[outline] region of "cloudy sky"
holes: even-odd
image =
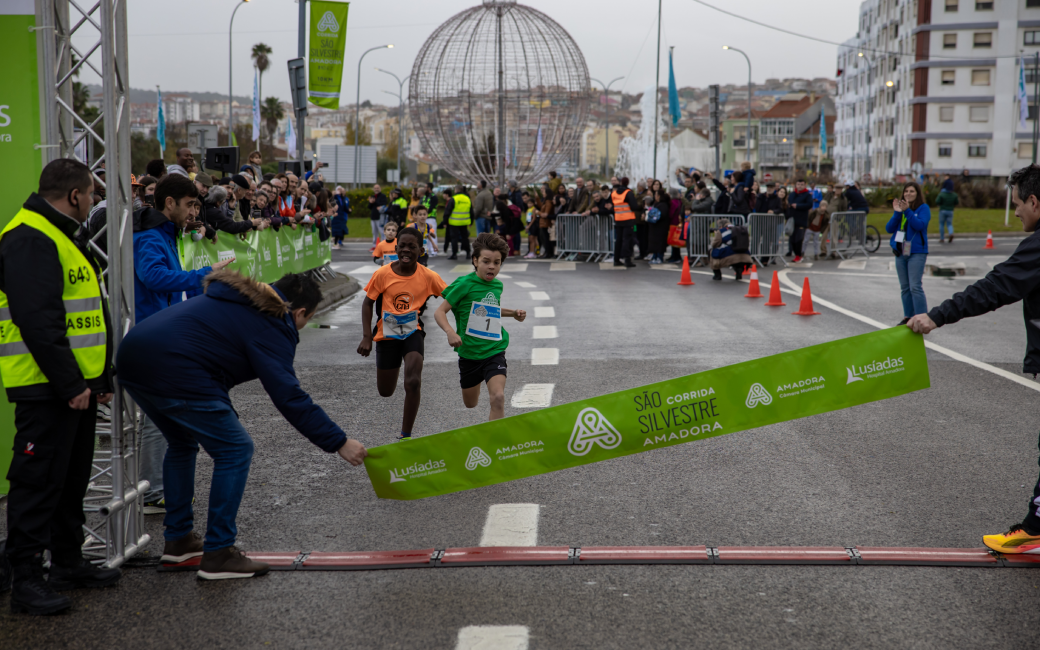
[[[663,0],[661,84],[667,83],[667,47],[674,44],[677,85],[702,87],[712,83],[740,83],[746,80],[748,66],[739,54],[720,49],[725,43],[745,50],[751,59],[755,83],[774,77],[834,77],[837,47],[782,34],[720,13],[689,0]],[[160,84],[165,91],[228,91],[228,23],[238,0],[133,0],[128,6],[131,86],[148,89]],[[626,92],[640,92],[654,83],[657,5],[654,0],[521,0],[552,17],[570,32],[585,56],[591,76],[606,81],[624,75],[623,87]],[[343,80],[343,104],[352,103],[357,81],[357,57],[369,47],[392,42],[395,48],[369,53],[362,70],[361,97],[379,103],[397,102],[383,91],[398,90],[392,77],[374,71],[375,65],[405,77],[423,42],[450,16],[475,4],[479,0],[355,0],[350,7],[346,61]],[[289,100],[286,61],[297,56],[297,4],[292,0],[252,0],[239,9],[234,23],[234,94],[249,95],[252,91],[251,45],[261,41],[273,47],[272,66],[266,76],[262,94]],[[705,0],[755,20],[839,43],[855,34],[859,4],[858,0],[739,0]],[[83,81],[95,82],[85,74]]]

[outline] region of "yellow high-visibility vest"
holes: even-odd
[[[456,226],[469,226],[471,222],[471,199],[466,195],[461,193],[453,196],[454,204],[454,208],[448,220],[449,225]]]

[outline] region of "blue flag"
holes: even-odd
[[[165,121],[161,91],[157,86],[157,100],[158,108],[157,131],[157,138],[159,142],[161,156],[162,156],[166,146],[165,131]]]
[[[674,70],[672,60],[672,53],[670,49],[669,56],[669,111],[673,126],[677,125],[681,115],[681,112],[674,74]]]
[[[820,126],[820,146],[821,154],[827,154],[827,140],[825,118],[825,112],[823,107],[821,107]]]

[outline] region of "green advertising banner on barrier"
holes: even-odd
[[[311,0],[308,58],[308,89],[309,101],[318,106],[334,109],[339,107],[348,18],[349,3],[323,0]]]
[[[0,178],[4,178],[4,190],[0,195],[0,228],[4,227],[17,212],[30,193],[36,191],[42,166],[42,157],[37,145],[42,144],[37,59],[37,35],[30,29],[36,25],[34,3],[30,0],[5,0],[0,3],[0,59],[3,63],[4,76],[0,96]],[[7,402],[4,394],[0,391],[0,495],[8,492],[7,472],[12,456],[13,439],[15,434],[13,405]]]
[[[632,389],[368,450],[365,466],[377,497],[402,500],[419,499],[490,485],[851,407],[930,387],[930,382],[923,338],[904,327],[894,327]]]
[[[321,242],[317,231],[308,226],[302,226],[294,230],[284,226],[278,231],[271,229],[260,232],[252,231],[243,235],[235,235],[219,231],[216,243],[206,238],[196,242],[187,236],[182,236],[179,243],[182,267],[186,270],[199,269],[232,256],[237,260],[228,267],[263,282],[274,282],[287,273],[298,273],[319,267],[331,261],[331,239]]]

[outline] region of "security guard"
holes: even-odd
[[[469,233],[468,228],[472,221],[472,201],[462,185],[456,187],[455,193],[452,197],[453,205],[448,216],[448,240],[451,244],[452,254],[449,259],[456,260],[460,242],[467,259],[470,255]]]
[[[33,193],[0,234],[0,371],[8,400],[15,404],[14,456],[7,477],[10,483],[6,553],[13,575],[12,612],[51,614],[70,608],[71,601],[56,590],[113,585],[121,576],[119,569],[100,569],[82,558],[84,513],[82,503],[92,468],[97,404],[110,401],[112,356],[109,317],[99,275],[99,266],[89,249],[75,238],[90,213],[94,181],[87,166],[72,159],[57,159],[42,169],[38,193]],[[50,580],[44,580],[43,551],[51,551]]]
[[[619,179],[615,176],[612,180],[613,189],[610,197],[614,207],[615,237],[614,266],[634,267],[632,260],[634,241],[634,233],[636,200],[633,193],[628,187],[629,179],[625,177]]]

